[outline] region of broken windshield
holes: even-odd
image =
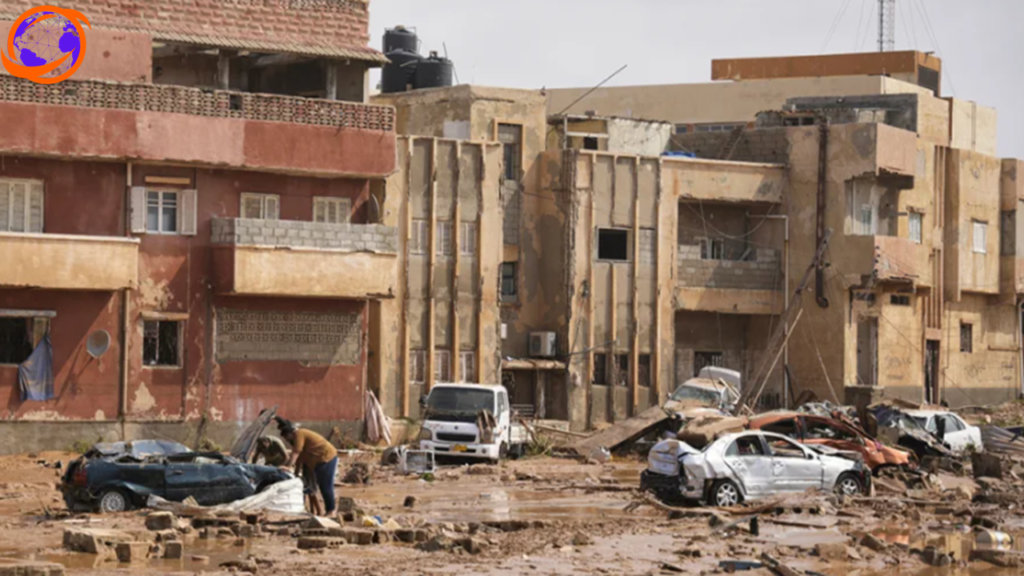
[[[494,393],[490,390],[477,390],[462,388],[435,388],[430,392],[427,403],[427,407],[431,413],[440,414],[444,413],[466,415],[475,415],[481,410],[494,411]]]
[[[722,394],[718,391],[698,387],[688,386],[684,384],[677,389],[671,396],[671,400],[681,402],[688,400],[695,400],[705,405],[718,406],[722,401]]]

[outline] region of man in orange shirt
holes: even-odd
[[[336,502],[334,486],[338,460],[337,451],[333,445],[322,436],[312,431],[304,429],[299,429],[291,422],[283,418],[274,417],[278,424],[280,435],[293,446],[292,454],[286,465],[296,470],[305,467],[312,469],[324,502],[327,517],[332,515],[336,509]]]

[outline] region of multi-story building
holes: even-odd
[[[383,182],[395,169],[396,143],[394,109],[366,103],[367,70],[385,60],[367,45],[368,6],[361,0],[234,2],[70,2],[89,18],[88,50],[74,78],[50,86],[0,74],[0,254],[0,390],[6,398],[0,432],[15,450],[63,447],[78,439],[196,436],[196,428],[224,445],[264,408],[277,405],[282,415],[326,432],[338,424],[344,433],[359,435],[369,374],[369,325],[381,302],[395,298],[399,239],[397,227],[382,224]],[[19,366],[38,345],[52,346],[53,389],[19,390]],[[5,2],[0,18],[12,21],[31,2]]]

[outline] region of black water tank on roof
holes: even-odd
[[[386,54],[390,62],[383,67],[381,83],[381,93],[394,93],[408,91],[408,86],[415,83],[415,76],[419,63],[423,60],[421,56],[415,53],[402,50],[396,50]]]
[[[383,41],[383,50],[385,54],[398,50],[403,50],[413,53],[418,53],[419,47],[416,33],[407,29],[403,26],[399,25],[392,29],[386,29]]]
[[[439,56],[437,52],[431,52],[430,57],[422,60],[418,63],[415,76],[415,88],[419,89],[443,87],[449,87],[453,85],[453,78],[454,66],[451,60]]]

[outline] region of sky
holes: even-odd
[[[417,30],[424,50],[445,51],[454,62],[460,83],[519,88],[594,86],[623,65],[629,66],[607,86],[709,82],[712,58],[780,56],[877,50],[877,0],[453,0],[371,0],[370,7],[371,45],[380,49],[385,28],[401,24]],[[1024,33],[1024,0],[897,0],[896,50],[935,51],[943,60],[943,95],[970,100],[998,109],[998,152],[1001,157],[1024,158],[1024,105],[1018,104],[1024,83]],[[379,79],[379,70],[371,78],[375,86]]]

